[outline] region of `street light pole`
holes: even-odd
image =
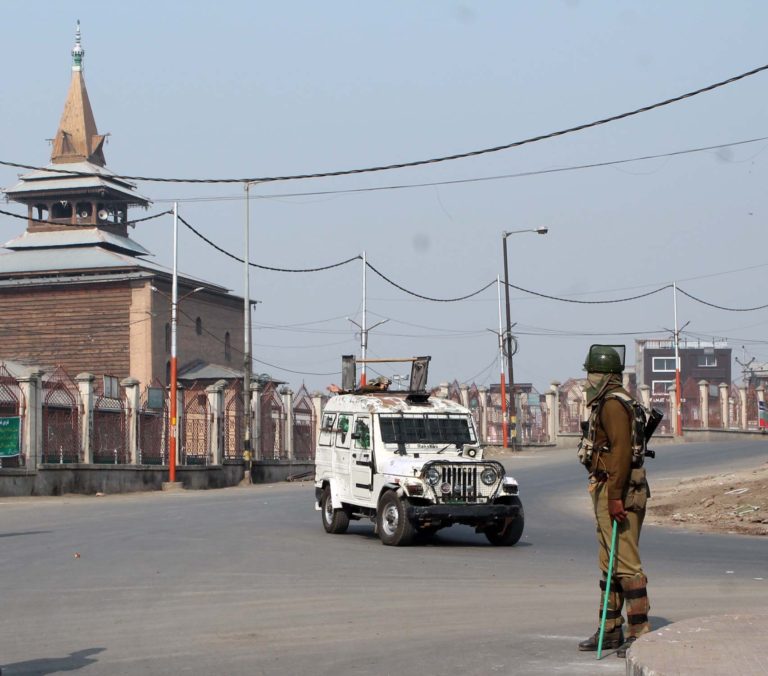
[[[515,446],[517,437],[517,412],[514,385],[513,362],[510,303],[507,240],[509,235],[527,232],[533,232],[542,235],[548,234],[548,227],[542,226],[534,229],[523,229],[511,231],[504,231],[502,234],[505,288],[506,314],[506,340],[508,371],[508,383],[510,407],[509,406],[512,444],[513,448]]]
[[[503,447],[508,449],[508,423],[505,384],[504,346],[504,334],[502,326],[501,293],[500,278],[497,274],[498,317],[499,321],[499,334],[498,332],[499,344],[500,374],[500,391],[502,415],[502,433]],[[506,315],[509,316],[509,311]]]

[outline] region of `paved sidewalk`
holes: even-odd
[[[692,675],[715,676],[729,675],[748,676],[768,676],[768,615],[742,614],[701,617],[674,623],[645,635],[633,645],[627,656],[626,676],[685,676]]]

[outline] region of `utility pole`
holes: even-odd
[[[252,344],[250,288],[250,262],[249,258],[250,246],[250,182],[246,181],[244,186],[245,190],[245,204],[244,263],[244,358],[243,362],[244,374],[243,382],[244,422],[243,452],[244,468],[243,485],[252,485],[252,469],[253,457],[251,440],[252,420],[251,385],[252,362],[251,355]]]
[[[501,289],[500,280],[500,276],[497,275],[498,318],[499,320],[499,349],[500,371],[500,391],[502,415],[502,433],[503,447],[507,449],[509,445],[508,434],[507,407],[506,401],[505,382],[504,353],[504,336],[502,324]]]
[[[178,283],[177,253],[178,249],[178,203],[174,201],[173,210],[173,257],[171,311],[171,348],[170,371],[170,419],[169,442],[169,483],[173,485],[176,481],[176,463],[178,430],[177,407],[177,317]]]
[[[364,387],[367,383],[366,363],[367,359],[368,335],[369,331],[387,322],[387,319],[378,322],[371,327],[367,327],[367,263],[366,252],[362,251],[363,272],[362,287],[363,291],[362,306],[362,325],[347,316],[347,320],[352,323],[360,329],[361,343],[361,365],[362,363],[360,382],[360,386]]]
[[[681,401],[681,382],[679,348],[679,334],[677,308],[677,291],[676,282],[673,282],[674,332],[674,338],[675,360],[676,367],[675,372],[676,394],[677,430],[679,436],[683,436]]]

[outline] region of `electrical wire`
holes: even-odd
[[[673,104],[722,87],[755,75],[768,69],[768,65],[763,65],[729,78],[686,93],[622,113],[552,132],[496,146],[460,153],[420,160],[352,169],[268,177],[195,179],[189,178],[168,178],[122,175],[113,175],[112,178],[135,181],[174,183],[260,183],[341,176],[385,171],[434,164],[468,158],[502,151],[585,130],[631,117]],[[77,176],[94,176],[94,172],[64,171],[60,169],[46,168],[0,160],[0,164],[18,168],[45,171]]]
[[[367,267],[389,284],[410,295],[421,299],[436,302],[456,302],[468,299],[481,293],[496,283],[496,280],[493,280],[478,290],[463,296],[452,298],[438,298],[426,296],[409,290],[390,279],[371,264],[370,262],[366,261]]]
[[[26,221],[42,224],[55,225],[70,225],[61,221],[53,221],[33,218],[0,209],[0,214]],[[169,209],[149,216],[120,223],[116,223],[108,222],[109,225],[135,225],[135,224],[151,220],[158,217],[173,213]],[[94,224],[79,224],[85,226]]]
[[[668,284],[651,291],[641,294],[624,298],[605,300],[581,300],[571,299],[554,296],[531,290],[508,283],[509,287],[528,294],[556,301],[563,302],[581,304],[609,304],[627,302],[647,297],[658,293],[672,287],[672,284]]]
[[[768,308],[768,304],[747,308],[738,308],[722,306],[703,300],[685,291],[679,287],[676,287],[678,291],[689,298],[699,303],[721,310],[733,312],[749,312]]]
[[[464,384],[468,384],[477,380],[481,375],[485,375],[498,361],[498,354],[495,354],[493,360],[482,370],[473,376],[462,381],[460,381]]]
[[[280,268],[262,265],[257,263],[249,262],[249,266],[260,269],[277,272],[300,273],[305,273],[322,271],[327,270],[345,265],[356,260],[360,260],[362,257],[358,255],[331,265],[310,268],[298,269]],[[245,263],[243,259],[227,251],[213,242],[196,229],[182,217],[178,215],[178,219],[192,232],[209,245],[221,253],[241,263]]]
[[[727,143],[622,159],[519,172],[515,173],[458,179],[427,182],[399,184],[361,188],[258,195],[251,195],[253,199],[263,200],[362,193],[454,185],[528,177],[612,166],[656,159],[673,157],[754,143],[768,140],[768,136]],[[165,198],[153,200],[155,204],[179,202],[185,203],[231,201],[245,201],[244,195],[231,195],[229,196],[217,196],[182,198]]]

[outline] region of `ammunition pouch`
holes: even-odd
[[[641,512],[645,510],[648,498],[650,497],[650,490],[647,481],[645,468],[639,467],[631,470],[629,481],[623,502],[626,511]]]

